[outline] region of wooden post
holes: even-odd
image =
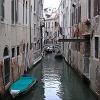
[[[11,67],[11,72],[12,70],[11,74],[12,72],[12,81],[14,82],[13,70],[13,67]]]
[[[0,66],[1,68],[1,74],[3,85],[3,92],[5,92],[5,85],[4,80],[3,69],[3,63],[2,61]]]

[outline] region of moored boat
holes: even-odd
[[[29,91],[32,87],[33,86],[34,86],[37,80],[36,77],[27,75],[24,75],[22,76],[15,82],[10,86],[9,91],[13,98],[14,98],[19,95],[22,94],[24,94]]]
[[[62,59],[63,57],[63,56],[59,50],[55,55],[55,58],[58,59]]]

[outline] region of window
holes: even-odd
[[[49,35],[48,31],[47,33],[47,37]]]
[[[25,44],[23,44],[23,51],[25,51]]]
[[[36,42],[35,44],[35,51],[36,49]]]
[[[95,58],[99,58],[98,57],[99,45],[99,37],[95,37]]]
[[[7,47],[5,47],[3,56],[8,56],[9,55],[9,51]]]
[[[74,24],[76,24],[76,17],[77,19],[76,14],[76,9],[75,7],[74,14],[75,14],[74,17]]]
[[[75,16],[74,18],[74,12],[72,12],[72,27],[74,24],[74,20]]]
[[[19,45],[17,48],[17,57],[19,54]]]
[[[12,57],[16,56],[15,55],[15,48],[12,48]]]
[[[39,42],[39,50],[41,46],[41,45]]]
[[[65,2],[63,0],[63,9],[65,6]]]
[[[51,23],[49,21],[49,29],[51,27]]]
[[[35,0],[34,1],[34,13],[35,11]]]
[[[1,4],[2,6],[2,1],[0,0],[0,16],[2,16],[2,9],[1,11],[2,7]]]
[[[99,15],[100,15],[100,0],[94,0],[94,16]]]
[[[78,24],[78,20],[77,22],[78,16],[78,9],[76,7],[76,24]]]
[[[47,22],[46,24],[46,30],[47,28]]]
[[[74,7],[73,18],[73,24],[75,24],[75,9]]]
[[[26,25],[27,23],[27,0],[26,2]]]
[[[61,36],[62,34],[62,27],[60,27],[60,31],[59,29]]]
[[[50,22],[48,22],[48,28],[50,28]]]
[[[35,36],[35,32],[36,24],[34,24],[34,34]]]
[[[74,13],[72,13],[72,27],[74,24]]]
[[[88,16],[90,20],[91,17],[91,0],[88,0]]]
[[[27,44],[27,53],[28,51],[28,42]]]
[[[0,0],[0,13],[1,19],[3,22],[4,18],[4,0]]]
[[[14,1],[16,0],[12,0],[11,5],[11,12],[12,24],[14,24]]]
[[[18,0],[15,0],[15,23],[19,22],[18,21]]]
[[[57,22],[55,22],[55,27],[57,27]],[[64,18],[63,17],[63,19],[64,19]]]
[[[79,6],[78,9],[78,23],[81,22],[81,6]]]
[[[53,21],[52,23],[52,29],[53,27]]]
[[[18,21],[18,0],[12,0],[11,5],[11,14],[12,24],[19,22]]]

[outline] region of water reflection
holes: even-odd
[[[43,67],[43,76],[44,90],[45,100],[94,100],[98,99],[96,97],[90,90],[81,80],[79,76],[68,66],[67,65],[64,61],[56,60],[55,60],[53,55],[49,55],[44,58]]]
[[[44,67],[43,68],[43,73],[44,77],[43,80],[44,84],[44,88],[45,94],[44,92],[45,98],[45,100],[62,100],[60,96],[57,94],[60,94],[61,80],[60,82],[61,77],[60,74],[60,70],[58,66],[56,68],[56,65],[54,61],[55,60],[53,60],[49,58],[50,61],[49,62],[49,65],[45,63],[43,63]],[[52,60],[52,63],[50,63],[51,62]]]

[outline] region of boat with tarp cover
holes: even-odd
[[[14,98],[19,95],[22,94],[24,94],[29,91],[32,87],[33,86],[34,86],[37,80],[35,76],[25,75],[21,76],[16,82],[12,83],[12,84],[9,89],[9,91],[12,97]]]

